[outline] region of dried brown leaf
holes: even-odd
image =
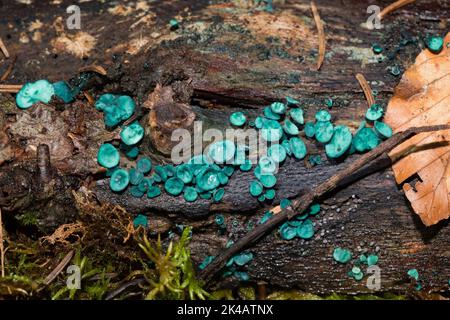
[[[396,159],[401,155],[407,154],[393,165],[393,170],[398,184],[404,183],[403,188],[414,210],[420,217],[423,223],[428,226],[433,225],[450,216],[450,129],[431,133],[424,133],[416,136],[397,147],[390,154],[391,159]],[[450,41],[450,32],[444,40],[444,49],[438,54],[434,54],[427,50],[422,51],[418,56],[414,64],[405,72],[388,105],[385,120],[396,132],[402,131],[410,127],[443,124],[450,124],[450,49],[446,46]],[[408,181],[417,175],[420,181],[414,184]]]

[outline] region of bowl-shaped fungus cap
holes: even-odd
[[[306,156],[307,152],[307,149],[305,144],[301,138],[297,137],[294,137],[289,140],[289,142],[290,150],[296,159],[302,159]]]
[[[243,112],[235,112],[231,114],[229,119],[231,124],[237,126],[242,126],[244,125],[246,121],[246,117]]]
[[[297,126],[292,122],[288,119],[287,119],[284,121],[283,128],[286,134],[293,135],[297,135],[299,134],[299,130]]]
[[[121,130],[120,135],[122,142],[126,144],[127,145],[134,145],[136,144],[143,138],[144,134],[144,130],[142,126],[137,122],[133,122],[133,123]]]
[[[129,175],[127,170],[123,169],[118,169],[113,172],[113,173],[110,180],[110,187],[112,191],[118,192],[122,191],[127,188],[127,187],[129,183]]]
[[[378,120],[383,117],[384,111],[382,107],[378,104],[374,103],[376,104],[372,104],[368,109],[365,116],[367,120],[374,121]]]
[[[164,185],[166,191],[170,194],[174,196],[178,196],[183,191],[184,185],[183,181],[180,179],[176,177],[172,177],[167,180]]]
[[[383,122],[377,121],[375,121],[374,125],[374,129],[376,133],[381,139],[385,139],[389,138],[393,135],[393,131],[390,126]]]
[[[216,163],[221,164],[226,163],[234,159],[236,148],[235,144],[232,141],[228,140],[224,140],[216,142],[210,146],[208,152],[208,156]]]
[[[101,145],[98,151],[97,156],[97,160],[100,165],[106,168],[112,168],[118,165],[120,160],[120,156],[118,151],[112,144],[106,143]]]
[[[184,188],[183,192],[183,196],[186,202],[192,202],[198,199],[198,194],[195,188],[191,186],[188,186]]]
[[[344,154],[350,147],[352,142],[352,135],[350,129],[346,126],[342,125],[335,127],[333,136],[330,142],[325,147],[326,154],[330,158],[338,158]]]
[[[185,184],[192,182],[194,175],[191,165],[187,164],[182,164],[176,167],[176,177],[177,177],[182,180]]]
[[[208,166],[201,170],[201,171],[196,177],[196,184],[200,190],[205,191],[209,191],[213,190],[219,186],[220,185],[220,181],[218,177],[218,175],[219,171],[211,166]]]
[[[256,197],[262,194],[263,190],[263,185],[258,181],[255,180],[251,182],[249,189],[250,193],[252,196]]]
[[[305,135],[309,138],[311,138],[315,136],[315,124],[312,122],[310,121],[305,124],[304,129]]]
[[[270,105],[270,108],[272,112],[280,115],[285,113],[286,109],[286,105],[280,102],[275,102]]]
[[[324,121],[322,122],[330,121],[331,119],[331,114],[326,110],[321,110],[316,113],[315,117],[317,121]]]
[[[427,47],[431,52],[436,54],[438,53],[442,50],[444,42],[443,38],[439,36],[429,36],[431,37],[427,37],[425,41]]]
[[[283,146],[279,144],[276,144],[269,147],[267,155],[274,161],[277,163],[281,163],[282,162],[285,160],[287,155],[286,150]]]
[[[151,171],[152,166],[152,162],[150,158],[146,157],[141,157],[136,163],[136,169],[141,172],[141,173],[146,174]]]
[[[147,193],[147,198],[154,198],[160,195],[161,193],[161,189],[157,186],[149,186]]]
[[[45,80],[39,80],[33,83],[28,83],[24,85],[18,93],[16,97],[16,101],[17,105],[20,109],[26,109],[30,107],[34,104],[38,102],[49,103],[53,95],[55,94],[53,85],[49,81]]]
[[[315,125],[315,136],[317,140],[318,141],[322,143],[326,143],[330,141],[332,137],[334,132],[334,128],[331,122],[327,121],[317,121]]]
[[[281,115],[278,114],[273,112],[270,106],[264,108],[264,114],[265,118],[272,120],[277,120],[277,121],[281,119]]]
[[[282,138],[283,134],[283,129],[279,122],[278,122],[274,120],[265,120],[263,124],[261,130],[261,137],[265,140],[271,142],[278,141]]]
[[[333,256],[334,260],[341,263],[346,263],[350,261],[352,257],[352,253],[348,250],[339,247],[334,249]]]
[[[308,219],[305,219],[296,229],[297,234],[300,238],[305,239],[310,239],[314,234],[314,227],[312,221]]]
[[[291,109],[289,113],[292,119],[297,123],[301,125],[305,124],[304,123],[304,113],[302,109],[300,108],[293,108],[295,109]]]
[[[372,128],[365,127],[358,130],[353,139],[353,143],[352,143],[354,147],[357,151],[362,152],[369,151],[375,148],[380,142],[380,140],[377,135]]]
[[[60,82],[53,83],[54,92],[56,96],[66,103],[71,103],[74,99],[74,95],[71,88],[69,86],[66,81],[58,81]]]

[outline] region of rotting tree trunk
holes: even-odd
[[[79,68],[94,62],[108,69],[108,77],[95,76],[89,84],[92,93],[121,92],[131,94],[142,106],[158,83],[173,90],[175,103],[187,105],[205,127],[224,127],[230,111],[245,109],[252,115],[258,114],[266,104],[289,95],[301,101],[309,121],[328,97],[336,104],[330,111],[335,121],[357,128],[368,105],[354,75],[362,72],[372,87],[378,91],[377,100],[386,103],[399,79],[386,69],[395,64],[406,70],[417,54],[422,37],[427,33],[443,33],[449,7],[448,2],[422,1],[404,8],[383,19],[384,29],[370,31],[360,25],[366,20],[367,3],[359,1],[316,1],[324,23],[328,50],[320,72],[315,71],[318,41],[308,1],[287,1],[272,14],[252,11],[233,2],[217,1],[210,6],[207,1],[196,1],[178,32],[169,32],[166,22],[187,5],[182,1],[155,1],[147,14],[156,14],[149,24],[133,28],[138,12],[121,18],[120,29],[116,25],[118,17],[107,12],[108,5],[93,1],[82,6],[84,31],[93,34],[98,41],[87,62],[51,47],[50,40],[59,36],[54,32],[46,32],[40,42],[21,43],[18,36],[26,27],[7,20],[1,21],[0,36],[6,40],[10,52],[19,56],[9,82],[16,83],[42,78],[56,80],[73,78]],[[83,184],[93,191],[100,201],[121,205],[130,212],[167,217],[175,224],[194,224],[192,254],[196,262],[221,250],[229,238],[236,239],[244,233],[249,222],[257,223],[266,208],[246,192],[252,173],[237,173],[231,178],[222,202],[215,205],[202,199],[192,203],[164,195],[152,200],[111,193],[95,165],[95,153],[100,143],[117,135],[101,129],[101,115],[82,101],[74,102],[75,109],[62,111],[54,106],[42,106],[23,112],[11,107],[11,99],[4,94],[1,98],[0,122],[2,129],[0,156],[0,204],[15,213],[26,208],[39,210],[42,229],[73,220],[75,214],[71,192]],[[378,252],[382,291],[414,290],[406,276],[407,269],[418,268],[425,287],[436,291],[445,288],[450,272],[449,229],[447,221],[430,228],[424,227],[409,205],[388,168],[370,175],[322,200],[323,211],[315,220],[316,233],[314,239],[283,241],[275,232],[263,239],[252,250],[255,256],[248,268],[251,280],[285,288],[298,288],[314,293],[344,292],[349,293],[369,292],[364,281],[357,282],[347,276],[349,266],[335,265],[331,255],[336,246],[351,248],[355,255],[360,251]],[[274,202],[302,193],[325,180],[356,157],[352,156],[343,163],[334,164],[324,160],[322,165],[308,168],[303,161],[287,161],[278,174],[277,197]],[[44,142],[50,145],[51,162],[54,169],[51,191],[41,191],[35,149]],[[39,121],[54,132],[48,135],[31,137],[17,123],[32,125]],[[156,161],[168,161],[164,148],[155,148],[147,135],[144,151]],[[46,6],[39,3],[33,5],[36,16],[47,27],[52,26],[54,14],[48,15]],[[216,213],[225,213],[228,229],[225,235],[220,234],[213,220]],[[379,62],[369,47],[377,41],[385,48],[383,61]],[[20,15],[21,4],[3,4],[10,17]],[[323,155],[323,147],[308,143],[309,153]],[[134,54],[135,39],[147,40],[140,53]],[[147,110],[142,107],[139,114],[142,125],[148,122]],[[44,56],[45,49],[56,50],[57,56]],[[55,13],[64,16],[65,6],[55,7]],[[25,61],[39,61],[30,67]],[[8,65],[1,63],[0,74]],[[233,280],[221,280],[222,285]],[[384,0],[381,7],[390,3]],[[233,226],[233,219],[240,224]]]

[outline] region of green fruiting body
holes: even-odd
[[[232,141],[227,140],[223,140],[214,143],[210,146],[208,152],[208,156],[216,163],[221,164],[229,162],[234,158],[236,150],[236,146],[235,145]]]
[[[182,193],[184,186],[184,184],[182,180],[176,177],[168,178],[164,185],[164,187],[167,192],[168,193],[174,196],[177,196]]]
[[[144,130],[142,126],[137,122],[135,122],[127,126],[121,130],[120,135],[122,142],[126,144],[127,145],[134,145],[138,143],[143,138],[144,134]]]
[[[269,147],[267,154],[274,162],[279,163],[283,162],[286,158],[287,155],[286,152],[285,148],[279,144],[276,144]]]
[[[439,36],[430,36],[426,38],[425,43],[427,47],[431,52],[436,54],[440,52],[442,50],[444,42],[443,38]]]
[[[97,156],[97,160],[100,165],[106,168],[112,168],[118,165],[120,161],[120,155],[118,151],[112,144],[106,143],[101,145],[98,151]]]
[[[374,125],[374,129],[377,135],[383,140],[389,138],[393,135],[393,131],[391,127],[385,123],[384,122],[376,121],[375,121]]]
[[[27,109],[37,102],[49,103],[51,99],[55,93],[53,85],[49,81],[45,80],[39,80],[33,83],[26,83],[20,90],[16,96],[16,100],[17,106],[21,109]]]
[[[287,119],[284,121],[283,128],[286,134],[293,135],[297,135],[299,134],[299,130],[297,126],[292,122],[289,120]]]
[[[333,252],[333,259],[340,263],[344,263],[344,264],[350,261],[352,257],[352,255],[350,251],[346,249],[344,249],[337,247],[339,248],[335,248]]]
[[[129,183],[129,175],[127,170],[123,169],[119,169],[115,170],[111,177],[110,182],[110,187],[112,191],[118,192],[122,191],[127,188],[127,187]]]
[[[375,148],[380,142],[380,140],[376,134],[371,128],[366,127],[359,130],[358,130],[353,139],[352,143],[354,147],[357,151],[362,152],[369,151]]]
[[[275,102],[270,105],[270,110],[271,108],[272,112],[280,115],[285,113],[286,111],[286,105],[280,102]]]
[[[346,126],[343,125],[335,127],[333,136],[330,142],[325,147],[326,154],[330,158],[338,158],[342,156],[350,147],[352,142],[352,135],[350,129]]]
[[[294,137],[289,140],[290,148],[291,151],[295,158],[301,160],[299,159],[303,159],[306,155],[307,153],[307,149],[305,144],[301,138],[297,137]]]
[[[382,107],[378,104],[374,103],[376,104],[372,104],[368,109],[365,115],[366,119],[371,121],[375,121],[380,119],[383,117],[384,111]]]
[[[244,125],[246,121],[246,118],[243,112],[235,112],[231,114],[229,119],[231,124],[239,127]]]
[[[319,142],[324,143],[328,143],[331,139],[333,135],[334,131],[334,128],[331,122],[327,121],[317,121],[315,125],[315,137]]]
[[[265,140],[269,142],[272,142],[279,141],[283,135],[283,129],[279,122],[278,122],[274,120],[266,120],[263,124],[261,130],[261,137]]]

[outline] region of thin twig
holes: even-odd
[[[348,183],[353,182],[361,176],[352,177],[351,175],[378,158],[383,155],[386,156],[388,152],[411,137],[420,133],[444,130],[450,129],[450,125],[437,125],[433,126],[427,126],[414,128],[410,128],[403,132],[398,133],[382,143],[376,148],[365,154],[315,188],[301,196],[297,195],[292,201],[290,206],[284,209],[278,208],[279,213],[270,218],[266,223],[259,225],[236,242],[234,245],[218,254],[214,260],[200,273],[200,278],[205,281],[209,281],[223,266],[231,257],[253,244],[264,236],[280,224],[294,217],[303,213],[315,199],[319,198],[331,191],[342,185],[343,182]],[[388,163],[393,163],[387,156],[389,160]]]
[[[3,229],[2,216],[2,212],[0,207],[0,252],[1,270],[1,276],[4,277],[5,275],[4,259],[5,253],[3,241],[4,241],[3,236]]]
[[[16,85],[0,84],[0,93],[15,93],[19,92],[23,85]]]
[[[80,74],[82,72],[86,72],[90,71],[91,72],[95,72],[104,76],[108,75],[107,74],[106,70],[101,66],[97,65],[91,65],[80,68],[79,70]]]
[[[43,284],[46,286],[50,284],[64,269],[71,260],[74,254],[74,250],[71,250],[70,252],[66,254],[66,255],[56,267],[44,280]]]
[[[6,58],[9,58],[10,56],[8,51],[4,43],[0,37],[0,49],[3,53]]]
[[[323,23],[318,12],[318,10],[314,2],[311,2],[311,8],[316,25],[318,31],[319,45],[319,51],[317,63],[317,70],[319,70],[324,60],[325,56],[325,49],[326,43],[324,30]]]
[[[5,81],[9,76],[13,70],[15,64],[17,59],[17,56],[15,55],[12,60],[4,74],[1,76],[0,81]]]
[[[378,18],[381,19],[391,12],[415,1],[416,0],[400,0],[393,3],[385,8],[378,14]]]
[[[372,91],[369,85],[364,76],[360,73],[358,73],[357,75],[356,73],[356,78],[358,81],[364,93],[369,107],[373,105],[375,102],[375,100],[373,96]]]

